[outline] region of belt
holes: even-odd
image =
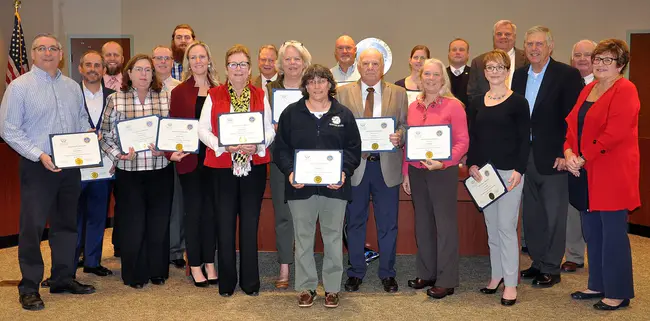
[[[371,162],[381,161],[380,160],[380,155],[378,154],[370,154],[366,159],[366,161]]]

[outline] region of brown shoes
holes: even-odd
[[[579,268],[583,268],[584,266],[584,264],[579,264],[569,261],[565,261],[561,266],[562,273],[563,272],[577,272],[575,271]]]
[[[337,293],[326,293],[325,302],[324,301],[324,306],[328,308],[334,308],[338,307],[339,303],[339,294]]]
[[[275,281],[275,287],[278,289],[287,289],[289,286],[289,280],[281,280],[279,279]]]
[[[407,282],[408,286],[415,289],[422,289],[428,286],[434,286],[436,280],[425,280],[418,277],[416,277],[416,278]]]
[[[437,299],[441,299],[447,296],[447,295],[451,295],[454,294],[454,288],[444,288],[435,286],[427,290],[427,295],[430,297]]]
[[[314,300],[317,296],[316,291],[308,290],[310,291],[306,290],[300,293],[298,297],[298,303],[299,307],[311,307],[313,304]]]

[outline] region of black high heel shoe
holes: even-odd
[[[190,275],[195,286],[198,287],[203,287],[201,288],[209,287],[209,283],[207,279],[207,277],[205,281],[197,282],[194,277],[190,269]],[[203,274],[203,271],[202,272]]]
[[[218,285],[219,283],[219,278],[215,279],[209,279],[207,276],[208,274],[205,267],[205,263],[201,268],[202,272],[206,277],[207,281],[209,285]]]
[[[499,281],[498,285],[495,288],[491,289],[486,287],[481,289],[480,290],[481,293],[486,294],[492,294],[496,293],[496,292],[500,286],[500,285],[504,283],[504,279],[503,278]]]
[[[501,300],[501,304],[504,306],[511,306],[515,304],[517,299],[506,299],[502,297]]]

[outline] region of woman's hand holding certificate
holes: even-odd
[[[159,123],[159,116],[155,115],[142,117],[119,121],[116,126],[119,144],[123,154],[129,153],[130,148],[133,148],[135,152],[145,151],[150,149],[150,145],[155,144],[157,139]]]
[[[413,126],[408,128],[406,132],[406,155],[407,161],[428,160],[451,160],[451,125],[437,125],[435,126]]]
[[[164,118],[160,120],[159,131],[156,144],[157,149],[161,151],[174,152],[183,151],[189,153],[198,153],[199,147],[198,124],[198,120],[194,119],[168,118]]]
[[[263,112],[248,112],[244,113],[227,113],[218,115],[219,146],[247,145],[261,144],[265,142],[263,117]]]
[[[50,135],[50,139],[52,152],[52,161],[55,166],[60,169],[67,168],[75,168],[102,165],[102,156],[99,147],[99,143],[97,134],[93,132],[85,132],[81,133],[63,134]]]
[[[331,188],[336,189],[342,185],[344,178],[342,174],[342,150],[297,150],[295,153],[293,179],[292,184],[301,184],[315,186],[327,186]]]
[[[470,177],[465,180],[464,184],[470,195],[481,211],[508,191],[494,167],[489,163],[480,168],[475,165],[469,169]]]

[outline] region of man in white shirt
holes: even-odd
[[[276,80],[278,76],[276,65],[278,54],[278,50],[275,45],[271,44],[267,44],[260,47],[258,54],[258,65],[259,75],[253,80],[253,85],[257,87],[261,87],[264,91],[267,96],[268,94],[266,85],[271,82]]]
[[[355,42],[349,35],[342,35],[336,40],[335,49],[335,57],[337,61],[337,65],[330,69],[337,83],[345,83],[357,81],[361,78],[356,65],[356,53],[357,51]]]
[[[447,72],[450,79],[451,90],[453,95],[460,100],[466,106],[468,105],[467,92],[467,86],[471,68],[466,65],[469,59],[469,43],[465,40],[461,38],[456,38],[450,42],[448,54],[449,67],[447,68]]]
[[[104,61],[106,65],[106,72],[103,78],[104,82],[104,86],[115,91],[119,91],[122,83],[122,71],[124,62],[123,49],[119,43],[113,41],[109,41],[103,45],[101,50]]]
[[[161,82],[165,91],[170,95],[172,90],[179,84],[182,82],[172,77],[171,73],[173,62],[172,54],[172,50],[168,47],[164,46],[158,46],[153,49],[152,55],[154,63],[154,69],[157,77]]]

